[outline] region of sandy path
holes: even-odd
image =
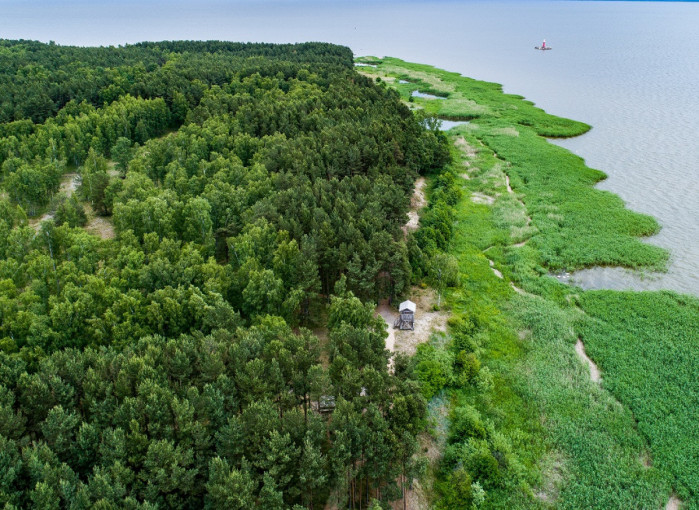
[[[493,272],[498,278],[503,279],[503,276],[501,272],[494,267],[494,263],[492,260],[488,259],[489,264]]]
[[[60,188],[60,192],[64,193],[68,198],[76,191],[79,184],[79,175],[76,173],[70,173],[64,175],[61,182]]]
[[[391,353],[395,352],[395,330],[393,326],[395,320],[399,315],[386,303],[377,306],[376,312],[385,320],[388,336],[385,341],[386,347]]]
[[[60,185],[59,192],[63,194],[67,197],[70,197],[76,190],[79,184],[79,175],[76,173],[63,174]],[[37,219],[33,220],[29,220],[28,224],[37,231],[39,231],[42,222],[54,218],[54,212],[47,212]]]
[[[512,289],[516,292],[521,295],[533,296],[533,294],[529,293],[518,287],[512,282],[510,282],[510,285]]]
[[[409,231],[413,231],[418,228],[419,220],[419,210],[423,208],[427,203],[424,190],[426,182],[424,177],[421,177],[416,180],[413,196],[411,198],[411,208],[408,214],[409,221],[404,225],[403,230],[406,236]]]
[[[590,376],[593,382],[599,382],[601,379],[601,372],[593,361],[586,355],[584,345],[582,341],[578,338],[575,346],[575,350],[577,354],[589,367],[590,372]]]
[[[462,137],[458,137],[455,142],[455,146],[463,151],[467,158],[471,160],[475,158],[477,154],[477,150],[472,146]]]

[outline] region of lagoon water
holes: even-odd
[[[493,1],[435,1],[285,0],[201,0],[196,2],[131,0],[97,2],[84,0],[0,0],[3,14],[0,20],[0,37],[34,39],[79,45],[120,44],[148,40],[179,39],[215,39],[245,41],[292,42],[322,40],[350,46],[357,55],[389,55],[434,65],[480,79],[502,83],[506,92],[521,94],[549,112],[589,123],[594,129],[582,137],[556,142],[585,158],[588,164],[610,175],[599,187],[620,195],[631,209],[655,216],[662,225],[661,233],[647,241],[670,250],[671,259],[668,273],[644,276],[615,269],[592,269],[572,276],[573,281],[587,288],[669,289],[699,295],[699,34],[699,3],[657,2],[586,2],[509,0]],[[544,37],[553,50],[545,53],[533,49]]]

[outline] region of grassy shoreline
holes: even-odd
[[[694,375],[699,372],[699,299],[667,292],[584,292],[548,277],[548,272],[604,265],[663,270],[668,256],[664,250],[640,242],[639,237],[653,234],[660,228],[653,218],[627,210],[618,196],[592,188],[605,174],[587,167],[582,159],[548,142],[546,138],[576,136],[589,130],[589,125],[549,115],[521,97],[503,93],[499,84],[480,82],[429,66],[392,59],[358,59],[377,66],[359,69],[394,88],[409,106],[439,117],[471,121],[448,132],[454,143],[454,163],[445,171],[463,195],[451,208],[454,229],[446,252],[458,260],[460,281],[447,292],[447,306],[451,307],[450,341],[418,352],[418,367],[437,362],[441,348],[454,362],[442,363],[450,406],[450,431],[437,479],[435,502],[445,508],[466,500],[492,508],[658,508],[665,505],[672,489],[691,508],[699,508],[699,454],[691,431],[699,421],[699,386]],[[573,347],[580,337],[589,355],[602,369],[602,383],[593,383]],[[429,210],[441,206],[443,175],[433,176]],[[445,97],[441,99],[411,97],[413,90]],[[465,359],[477,359],[477,370],[465,370]]]

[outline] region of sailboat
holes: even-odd
[[[544,38],[542,45],[540,46],[535,46],[535,49],[538,50],[549,50],[553,49],[551,47],[546,45],[546,41]]]

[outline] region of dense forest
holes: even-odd
[[[446,138],[437,130],[426,129],[400,100],[398,93],[354,72],[350,49],[321,43],[283,45],[200,42],[144,43],[122,47],[80,48],[26,41],[0,41],[0,503],[7,508],[319,508],[331,497],[344,507],[362,508],[400,498],[406,482],[419,468],[416,434],[425,426],[426,403],[410,360],[396,356],[389,371],[383,320],[375,318],[370,301],[403,297],[412,281],[430,271],[425,254],[446,242],[450,221],[432,210],[419,237],[403,235],[412,189],[417,175],[442,166],[450,159]],[[100,233],[88,227],[97,219],[109,227]],[[320,340],[309,328],[327,331]]]

